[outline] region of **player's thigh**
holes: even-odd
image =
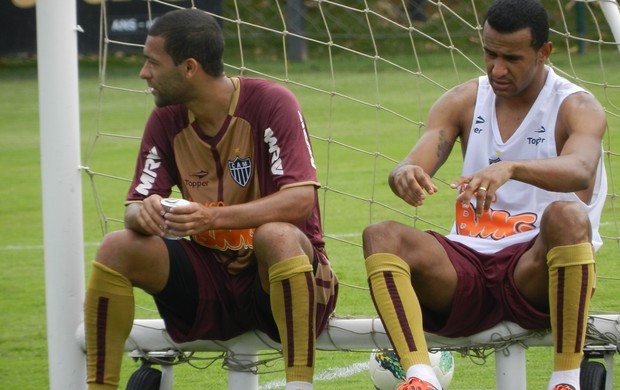
[[[376,253],[391,253],[403,259],[415,270],[419,272],[427,272],[426,266],[430,264],[436,264],[435,261],[449,261],[445,252],[434,237],[429,233],[395,221],[383,221],[366,226],[364,230],[362,238],[365,257],[369,256]]]
[[[459,258],[451,259],[450,254],[438,239],[446,240],[440,234],[431,234],[425,231],[416,230],[410,234],[411,241],[403,246],[403,258],[411,267],[412,283],[420,302],[427,306],[440,312],[447,312],[451,306],[457,286],[458,276],[453,261],[463,261]],[[454,256],[459,255],[454,252]]]
[[[190,255],[179,240],[164,240],[169,256],[169,276],[165,287],[154,296],[155,301],[161,314],[164,318],[175,318],[177,325],[186,327],[185,331],[188,332],[193,325],[198,304],[199,299],[200,299],[196,272],[190,259]],[[205,283],[205,288],[210,288],[217,281],[224,278],[218,277],[214,277],[209,283]],[[211,269],[217,269],[215,259],[208,258],[205,263],[212,266]]]
[[[426,231],[420,230],[398,222],[390,221],[384,221],[367,226],[363,234],[364,249],[366,257],[376,253],[388,253],[398,256],[410,266],[412,273],[424,278],[441,277],[443,273],[452,274],[449,269],[453,268],[447,253],[434,235]]]
[[[541,309],[546,309],[548,306],[548,283],[549,277],[548,268],[546,262],[546,251],[547,245],[541,236],[538,236],[531,247],[521,255],[515,266],[514,273],[514,279],[515,285],[521,295],[531,304],[535,307]]]
[[[155,236],[145,236],[129,230],[122,230],[107,234],[102,241],[96,257],[97,261],[120,273],[130,280],[134,286],[139,287],[150,293],[162,291],[168,278],[169,267],[168,252],[162,238]]]

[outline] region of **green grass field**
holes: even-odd
[[[333,73],[324,62],[310,61],[305,64],[292,64],[286,69],[279,63],[258,62],[245,65],[273,76],[290,87],[300,98],[309,127],[323,189],[320,194],[328,252],[343,285],[337,310],[339,316],[370,316],[374,313],[365,284],[360,232],[368,223],[388,218],[400,220],[420,227],[447,228],[452,218],[453,194],[445,184],[459,175],[459,156],[456,152],[436,177],[441,191],[418,210],[413,210],[394,197],[387,188],[387,175],[393,164],[407,153],[417,138],[429,107],[444,89],[479,74],[474,66],[461,64],[457,75],[448,56],[434,55],[421,58],[422,77],[381,64],[343,59],[333,63]],[[36,65],[29,62],[8,64],[0,62],[0,128],[1,198],[0,215],[3,227],[0,242],[3,269],[0,286],[0,389],[48,389],[44,272],[42,238],[38,108]],[[100,173],[127,179],[132,173],[139,140],[95,133],[98,128],[110,134],[137,137],[141,134],[145,118],[152,106],[152,97],[106,89],[100,106],[96,65],[85,61],[80,68],[80,97],[84,163],[94,174],[93,182],[84,174],[85,265],[88,273],[104,228],[111,230],[120,229],[127,181],[107,178]],[[596,56],[573,57],[572,73],[586,84],[610,111],[610,128],[605,148],[612,151],[607,160],[611,194],[616,192],[614,179],[620,168],[614,156],[620,149],[618,109],[618,95],[620,56],[612,51],[605,59],[606,74],[602,74]],[[617,295],[620,285],[615,207],[611,200],[605,214],[602,231],[609,238],[599,253],[597,268],[599,275],[597,293],[592,303],[592,311],[598,313],[620,313]],[[318,351],[316,374],[320,379],[350,368],[351,375],[329,380],[316,380],[315,389],[373,389],[366,370],[358,368],[369,359],[369,351],[337,352]],[[226,389],[226,373],[217,354],[203,353],[196,356],[202,359],[175,367],[175,389]],[[450,389],[495,389],[495,370],[492,356],[485,362],[456,354],[456,371]],[[528,389],[544,389],[551,369],[552,353],[551,348],[531,348],[527,353]],[[108,70],[106,84],[141,90],[146,86],[137,76],[141,64],[139,60],[113,63]],[[280,361],[275,361],[264,367],[260,382],[266,388],[283,377]],[[137,292],[137,318],[157,317],[149,296]],[[138,364],[125,357],[122,375],[123,386]],[[398,58],[400,62],[414,69],[418,66],[410,58]],[[589,81],[603,81],[617,89],[603,89]],[[620,364],[616,358],[615,369],[616,383],[620,383]],[[569,63],[560,56],[558,67],[570,70]],[[96,209],[100,207],[106,217],[104,224]],[[101,203],[95,204],[95,192]],[[228,68],[229,75],[237,70]]]

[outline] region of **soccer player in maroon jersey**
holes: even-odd
[[[126,200],[125,229],[107,234],[98,250],[86,293],[85,318],[89,389],[117,389],[122,351],[134,319],[133,287],[138,287],[152,295],[169,334],[177,342],[204,339],[228,339],[257,328],[282,344],[288,389],[311,389],[315,357],[315,342],[335,307],[339,284],[327,258],[322,237],[317,190],[319,184],[304,116],[295,96],[283,86],[267,80],[225,76],[223,68],[224,37],[217,21],[202,10],[189,9],[172,11],[158,18],[149,32],[144,48],[145,62],[139,76],[147,82],[156,104],[145,127],[134,175]],[[189,203],[165,210],[160,202],[171,195],[175,187]]]

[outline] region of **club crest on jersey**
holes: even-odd
[[[247,185],[251,177],[252,173],[252,162],[250,158],[241,159],[238,155],[234,160],[228,162],[229,169],[231,176],[236,183],[243,187]]]

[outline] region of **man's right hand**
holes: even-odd
[[[145,235],[154,235],[161,236],[165,234],[165,219],[163,218],[164,212],[163,206],[161,204],[162,197],[158,195],[152,195],[138,203],[132,203],[128,205],[125,214],[125,227]]]
[[[406,202],[416,207],[421,206],[427,195],[431,195],[438,191],[437,187],[433,182],[431,178],[420,166],[408,164],[399,164],[391,173],[389,182],[393,192],[400,197]]]

